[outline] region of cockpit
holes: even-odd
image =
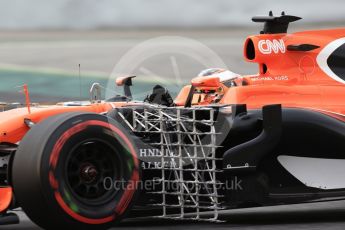
[[[191,80],[191,85],[183,87],[178,95],[175,100],[175,104],[179,106],[185,106],[198,105],[211,104],[218,103],[222,98],[229,88],[237,86],[240,82],[241,76],[228,70],[217,68],[212,68],[201,71],[199,75]]]
[[[228,90],[232,87],[243,85],[243,78],[239,75],[228,70],[219,68],[212,68],[201,71],[196,77],[192,79],[190,83],[182,88],[174,100],[167,88],[160,85],[154,86],[151,93],[146,96],[143,101],[149,103],[157,104],[167,106],[182,106],[189,107],[195,105],[206,105],[219,103]],[[124,96],[117,96],[108,100],[109,101],[119,101],[126,100],[124,101],[132,100],[132,94],[130,88],[132,85],[132,79],[134,76],[119,77],[116,82],[117,85],[123,87],[124,92]]]

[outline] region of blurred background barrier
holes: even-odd
[[[330,22],[344,20],[345,1],[341,0],[333,0],[329,1],[321,0],[289,0],[287,1],[275,0],[198,0],[92,0],[0,0],[0,29],[92,29],[122,27],[185,27],[230,26],[246,26],[251,25],[248,16],[267,13],[269,9],[278,12],[283,10],[304,17],[306,23],[319,22]]]

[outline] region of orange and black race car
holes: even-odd
[[[182,89],[174,101],[166,89],[160,86],[155,86],[152,93],[142,102],[131,101],[130,85],[133,77],[118,78],[117,85],[124,85],[125,97],[118,96],[110,100],[72,106],[64,105],[15,109],[0,113],[0,184],[0,224],[10,224],[18,220],[10,211],[20,206],[33,222],[45,229],[106,229],[124,218],[151,216],[159,218],[221,221],[220,210],[234,208],[345,199],[345,183],[343,179],[345,168],[345,29],[309,31],[287,34],[288,24],[301,18],[289,15],[253,17],[253,21],[264,23],[264,28],[259,35],[250,36],[245,40],[244,51],[245,60],[259,64],[259,75],[241,76],[224,69],[210,69],[203,71]]]

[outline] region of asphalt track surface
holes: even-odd
[[[15,87],[27,82],[30,87],[33,101],[49,102],[79,98],[78,77],[78,63],[82,65],[83,87],[82,98],[87,98],[87,91],[91,82],[98,81],[105,85],[115,65],[127,51],[145,40],[161,36],[180,36],[194,39],[206,45],[216,52],[219,56],[232,71],[243,74],[256,72],[257,68],[255,64],[245,63],[242,56],[243,43],[246,36],[257,32],[260,28],[249,28],[251,29],[213,30],[185,30],[167,31],[163,30],[145,31],[95,31],[63,32],[59,31],[41,32],[0,32],[0,101],[22,101],[22,96]],[[345,201],[335,201],[322,203],[256,208],[226,211],[220,216],[228,222],[218,224],[191,222],[183,222],[160,220],[147,218],[143,219],[127,220],[120,224],[117,228],[124,229],[241,229],[345,229]],[[171,70],[171,60],[153,61],[146,66],[153,72],[160,73],[170,80],[174,74]],[[21,220],[20,225],[6,226],[0,226],[0,229],[17,230],[30,230],[39,229],[21,211],[17,211]],[[177,60],[182,75],[191,77],[196,75],[199,70],[200,66],[192,66]],[[314,24],[313,28],[319,26]]]
[[[255,64],[244,63],[242,56],[242,46],[246,35],[256,32],[255,28],[250,31],[238,29],[234,30],[180,30],[110,31],[71,31],[63,32],[59,31],[33,32],[0,32],[0,101],[16,101],[22,98],[16,87],[27,83],[34,101],[43,101],[78,99],[80,95],[79,90],[78,64],[81,64],[81,77],[82,99],[88,98],[88,91],[93,81],[106,86],[114,68],[127,52],[143,42],[152,39],[175,36],[177,48],[184,44],[182,39],[190,39],[208,47],[230,68],[235,72],[242,73],[255,73],[257,68]],[[196,61],[182,55],[176,55],[164,49],[155,57],[149,58],[142,63],[133,62],[129,61],[128,66],[138,65],[137,69],[132,72],[123,74],[132,74],[139,75],[135,82],[136,87],[142,87],[144,83],[150,81],[153,86],[152,75],[159,75],[163,80],[163,85],[170,88],[169,82],[176,82],[176,71],[183,80],[194,78],[205,67]],[[150,51],[156,51],[160,47],[153,46]]]

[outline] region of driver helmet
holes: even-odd
[[[212,76],[219,77],[220,81],[223,82],[230,80],[231,80],[235,79],[239,77],[239,75],[232,72],[228,70],[220,68],[211,68],[203,70],[199,73],[198,77],[207,77]]]

